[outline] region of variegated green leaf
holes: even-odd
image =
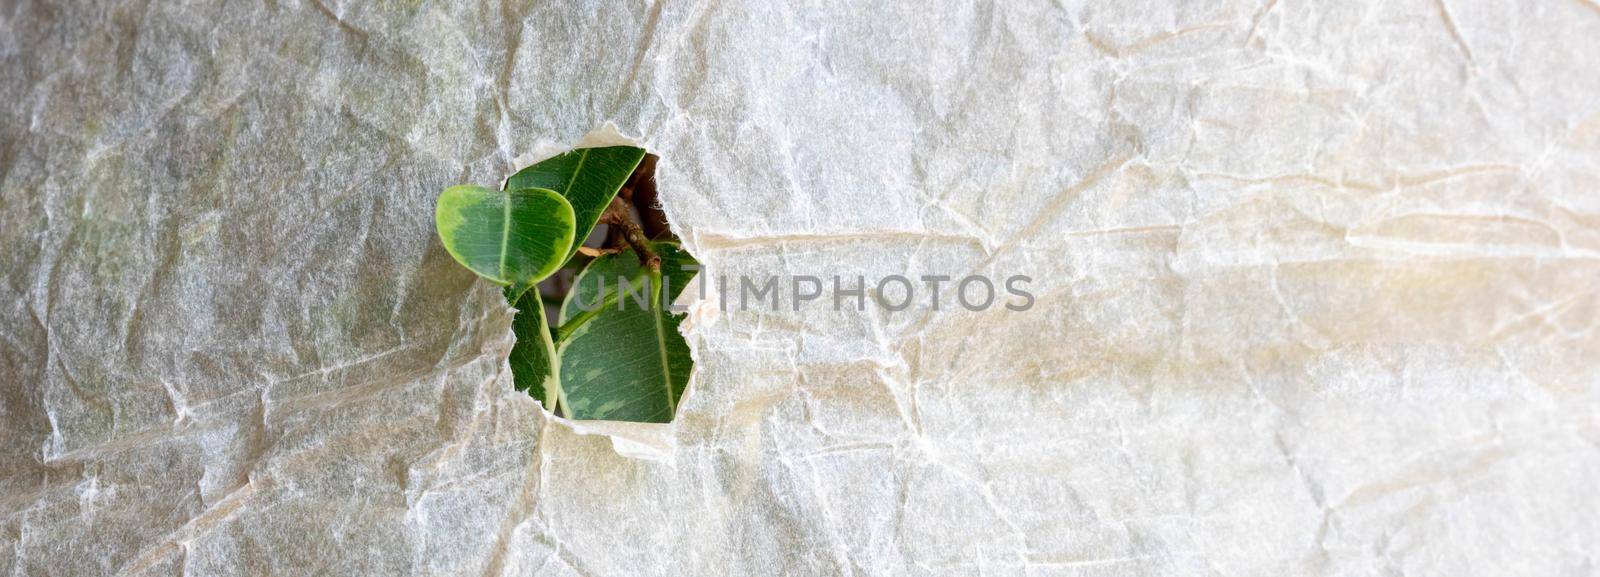
[[[658,243],[655,248],[662,258],[663,289],[653,306],[641,306],[641,300],[649,304],[651,291],[643,287],[647,276],[632,251],[596,258],[577,279],[562,308],[561,320],[565,324],[582,315],[582,309],[602,305],[598,312],[558,344],[560,386],[563,391],[563,407],[570,418],[646,422],[671,422],[693,366],[688,347],[677,328],[683,317],[666,309],[696,273],[683,267],[697,264],[690,255],[673,243]],[[634,290],[619,289],[623,278]]]
[[[604,147],[576,149],[537,163],[518,172],[507,180],[506,189],[539,188],[552,190],[564,196],[571,205],[575,216],[575,244],[569,248],[567,256],[575,253],[594,228],[603,212],[632,174],[645,155],[644,149],[627,146]]]
[[[531,188],[497,191],[473,185],[460,185],[445,189],[439,196],[436,207],[436,228],[443,245],[456,260],[477,274],[496,283],[511,286],[518,295],[555,271],[566,261],[574,243],[575,219],[572,207],[562,195],[547,189]]]
[[[517,390],[525,392],[542,403],[549,410],[554,411],[560,388],[556,378],[557,366],[554,345],[541,298],[538,290],[528,290],[522,294],[520,300],[514,305],[517,310],[513,320],[513,328],[516,340],[508,359],[513,375],[514,386]],[[509,293],[512,289],[508,287],[507,299],[516,298]]]

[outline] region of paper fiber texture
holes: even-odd
[[[26,576],[433,575],[1595,575],[1600,545],[1600,10],[1592,0],[1153,3],[380,2],[20,2],[0,6],[0,575]],[[1031,276],[1032,309],[967,311],[945,294],[942,308],[836,310],[824,299],[801,311],[697,306],[686,330],[698,371],[671,427],[563,423],[510,387],[510,314],[498,292],[452,261],[432,232],[433,198],[449,184],[496,185],[518,166],[588,139],[627,138],[657,152],[664,208],[710,277]]]

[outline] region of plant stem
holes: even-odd
[[[585,324],[597,316],[605,308],[615,305],[619,300],[621,292],[620,286],[606,292],[600,303],[592,309],[580,312],[555,329],[553,337],[557,347]],[[636,276],[629,281],[630,284],[641,279]]]
[[[641,228],[632,218],[633,208],[629,202],[619,196],[614,199],[601,216],[600,221],[620,229],[623,239],[638,255],[641,264],[655,279],[660,276],[661,259],[651,247],[649,239]]]
[[[601,305],[593,310],[584,311],[577,315],[569,319],[559,327],[557,327],[554,337],[557,343],[563,342],[584,325],[597,316],[599,312],[607,305],[604,301]],[[607,299],[614,303],[616,299]]]

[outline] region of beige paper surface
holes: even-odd
[[[8,3],[0,12],[0,528],[0,575],[1594,575],[1600,531],[1600,11],[1591,0],[1349,2],[828,4],[624,2],[196,2]],[[574,424],[552,418],[509,384],[510,317],[498,292],[453,262],[432,234],[433,197],[451,183],[496,184],[518,166],[584,140],[630,138],[659,154],[664,208],[710,276],[1030,275],[1032,310],[912,309],[724,311],[701,304],[688,328],[698,370],[672,427]]]

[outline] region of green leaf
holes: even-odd
[[[445,189],[439,196],[436,207],[436,228],[443,245],[456,260],[480,276],[499,284],[512,286],[517,296],[558,269],[572,251],[575,226],[574,210],[562,195],[547,189],[532,188],[496,191],[474,185],[459,185]]]
[[[581,308],[614,299],[558,345],[563,406],[570,418],[664,423],[672,420],[693,364],[687,344],[677,329],[684,315],[670,313],[666,308],[694,276],[695,270],[683,270],[683,266],[697,264],[689,254],[673,243],[657,243],[654,248],[662,258],[662,276],[667,280],[655,306],[643,307],[639,301],[649,302],[650,291],[643,289],[646,274],[632,251],[598,257],[578,277],[562,308],[562,323],[583,315]],[[632,292],[619,292],[619,278],[627,279]]]
[[[566,254],[570,258],[589,236],[603,212],[632,174],[645,155],[644,149],[627,146],[606,147],[576,149],[543,161],[519,171],[507,180],[506,189],[539,188],[552,190],[564,196],[571,204],[575,217],[575,241]]]
[[[516,340],[508,360],[511,367],[516,390],[525,392],[542,403],[548,411],[555,411],[557,399],[560,389],[557,377],[558,368],[555,364],[557,359],[551,332],[548,326],[541,297],[538,290],[530,290],[523,293],[519,301],[514,304],[517,309],[513,321],[513,328]],[[516,296],[507,294],[508,301]]]

